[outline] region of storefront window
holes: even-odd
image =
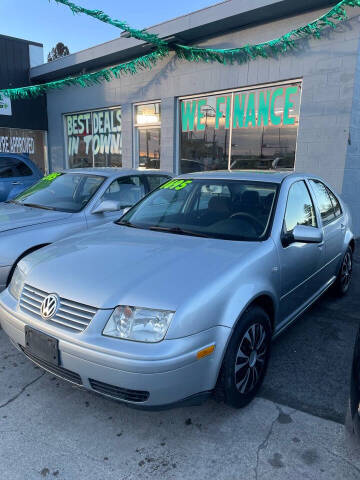
[[[180,100],[181,130],[180,171],[183,173],[195,171],[226,169],[287,169],[292,170],[294,167],[300,104],[301,87],[299,83],[257,88],[203,97]]]
[[[2,127],[0,129],[0,153],[4,153],[19,154],[27,156],[44,172],[47,170],[46,159],[46,144],[45,131],[22,129]]]
[[[108,109],[65,115],[68,162],[69,168],[92,167],[122,167],[122,139],[121,116],[121,108],[111,108]]]
[[[161,130],[161,103],[150,103],[148,104],[136,105],[134,114],[135,116],[134,122],[135,130],[135,163],[137,167],[144,169],[160,169],[160,152]]]

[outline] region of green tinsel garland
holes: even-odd
[[[227,49],[207,48],[196,46],[189,46],[177,44],[171,47],[155,34],[150,34],[142,30],[133,29],[125,22],[111,19],[108,15],[99,10],[89,10],[78,6],[67,0],[54,0],[58,3],[66,5],[75,13],[83,13],[99,20],[127,31],[131,36],[156,46],[154,51],[130,61],[92,73],[69,77],[59,80],[38,85],[10,89],[0,90],[0,100],[3,95],[12,99],[35,97],[48,91],[74,85],[86,87],[116,78],[125,74],[133,74],[142,69],[150,69],[156,64],[158,60],[165,57],[173,49],[179,58],[191,61],[219,62],[223,64],[244,63],[259,57],[266,58],[287,52],[296,48],[298,40],[311,37],[319,39],[326,27],[336,28],[340,22],[348,18],[345,7],[360,7],[360,0],[342,0],[325,14],[306,25],[295,29],[273,40],[257,44],[250,44],[237,48]]]
[[[127,23],[128,22],[112,19],[106,14],[100,10],[92,10],[81,7],[67,0],[55,0],[55,2],[60,3],[64,5],[69,7],[74,14],[81,13],[85,14],[101,21],[109,24],[121,29],[129,33],[133,37],[146,42],[154,45],[158,47],[163,47],[167,45],[165,41],[160,39],[156,34],[152,34],[148,33],[143,30],[139,30],[131,28]]]
[[[326,13],[317,19],[306,25],[295,29],[275,39],[266,42],[253,45],[248,44],[238,48],[228,49],[206,48],[194,46],[176,45],[174,47],[178,57],[190,61],[218,62],[224,64],[237,62],[241,64],[260,57],[266,58],[287,52],[296,48],[298,44],[298,40],[302,38],[313,37],[319,39],[325,28],[330,27],[334,29],[337,28],[338,24],[348,18],[345,6],[352,7],[360,6],[360,0],[342,0]]]
[[[63,79],[36,85],[18,88],[0,90],[0,100],[2,94],[7,97],[13,99],[20,99],[35,97],[45,93],[50,90],[60,89],[66,86],[74,86],[87,87],[98,84],[104,81],[110,81],[114,78],[118,78],[123,75],[128,74],[136,74],[139,70],[150,69],[157,63],[159,59],[163,58],[169,54],[168,48],[159,48],[159,49],[130,61],[94,72],[77,76],[71,76]]]

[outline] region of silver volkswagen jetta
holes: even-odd
[[[71,382],[110,397],[143,407],[158,407],[185,401],[194,403],[215,390],[218,397],[236,407],[244,406],[254,397],[264,378],[269,357],[271,338],[277,335],[290,324],[329,287],[342,296],[347,292],[351,276],[354,242],[349,212],[346,206],[321,179],[310,175],[254,172],[213,172],[185,175],[168,182],[143,199],[118,221],[63,240],[29,255],[19,263],[9,288],[0,295],[0,319],[4,329],[14,344],[39,366]]]
[[[20,259],[32,252],[46,245],[82,230],[117,219],[123,213],[123,209],[134,204],[150,191],[171,178],[169,174],[155,170],[141,171],[116,168],[90,168],[88,169],[71,169],[49,175],[40,180],[37,184],[6,203],[0,203],[0,291],[4,289],[9,283],[16,266]]]

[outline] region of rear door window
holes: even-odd
[[[334,208],[335,216],[338,217],[342,215],[342,209],[340,204],[338,200],[334,194],[327,188],[327,191],[329,195]]]
[[[15,168],[15,176],[18,177],[28,176],[32,176],[33,174],[32,170],[22,161],[19,159],[14,159],[15,161],[14,170]]]
[[[6,178],[21,177],[34,175],[32,171],[24,162],[19,159],[10,157],[0,157],[0,178]]]
[[[171,177],[166,176],[154,175],[146,175],[146,178],[148,182],[149,190],[150,191],[154,190],[161,185],[170,179]]]
[[[102,200],[112,200],[120,203],[119,208],[123,208],[131,206],[138,202],[145,194],[145,189],[142,180],[139,176],[129,176],[125,177],[121,177],[113,181],[103,195]]]
[[[315,195],[322,219],[323,225],[326,225],[330,223],[336,218],[335,213],[334,207],[331,200],[327,187],[321,182],[317,180],[310,180],[310,183],[315,191]]]

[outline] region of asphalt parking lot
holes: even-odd
[[[348,295],[341,299],[334,299],[330,291],[314,304],[302,317],[274,342],[269,369],[260,396],[321,417],[344,423],[349,389],[350,370],[355,336],[360,324],[360,245],[358,241],[354,259],[354,265],[352,285]]]
[[[343,425],[347,404],[351,359],[355,333],[360,321],[360,254],[358,250],[355,260],[354,280],[350,294],[342,300],[334,300],[329,293],[319,301],[274,343],[270,368],[259,397],[244,410],[235,410],[210,400],[200,407],[182,408],[161,412],[146,412],[130,409],[123,405],[78,389],[42,371],[30,362],[9,343],[4,332],[0,329],[0,479],[25,480],[56,478],[61,480],[148,479],[178,479],[213,476],[218,480],[268,479],[291,480],[340,478],[346,480],[358,480],[360,476],[360,446],[347,436]]]

